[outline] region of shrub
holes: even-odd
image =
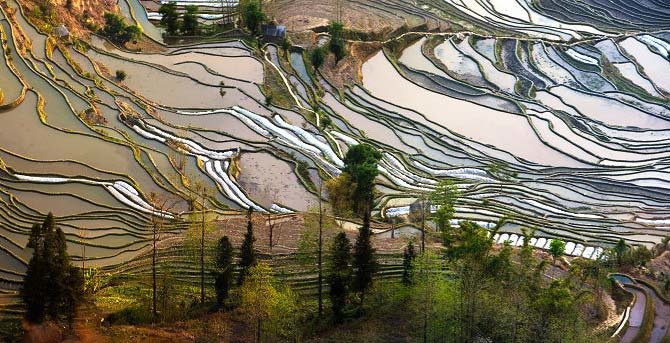
[[[127,73],[125,71],[121,70],[117,70],[115,75],[117,80],[120,81],[124,81],[126,79],[127,75]]]
[[[319,69],[324,62],[325,57],[324,54],[322,47],[318,47],[312,51],[310,57],[311,62],[315,69]]]

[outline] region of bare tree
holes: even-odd
[[[157,246],[166,223],[165,224],[166,219],[170,220],[174,218],[170,217],[166,214],[172,211],[181,199],[170,196],[160,196],[152,192],[149,196],[149,200],[156,212],[151,215],[152,245],[152,311],[154,318],[158,318],[157,309],[157,280],[156,275],[157,253]]]

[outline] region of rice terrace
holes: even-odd
[[[655,0],[0,0],[0,342],[663,342],[670,341],[670,1]]]

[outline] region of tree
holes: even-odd
[[[351,259],[351,245],[349,240],[344,232],[340,232],[335,237],[331,245],[329,255],[329,271],[327,276],[327,280],[330,285],[330,289],[329,294],[334,318],[337,323],[342,322],[349,292],[349,285],[351,281],[352,270],[350,265]]]
[[[433,192],[430,195],[430,200],[432,204],[438,207],[433,217],[438,228],[442,233],[449,228],[449,223],[453,216],[455,211],[454,207],[459,194],[458,187],[454,184],[452,180],[445,179],[440,181]]]
[[[141,34],[141,31],[139,27],[135,25],[126,25],[124,18],[114,13],[107,12],[104,14],[105,24],[101,33],[115,43],[124,44],[129,41],[138,39]]]
[[[157,305],[157,264],[158,242],[160,241],[161,235],[166,224],[166,220],[172,220],[173,218],[166,215],[176,204],[180,199],[171,199],[171,197],[162,197],[152,192],[149,196],[149,201],[157,211],[157,213],[152,213],[151,218],[152,246],[152,258],[151,262],[152,268],[152,313],[155,320],[158,316]],[[163,275],[165,279],[165,271]]]
[[[253,210],[249,208],[247,216],[248,217],[247,230],[240,251],[239,269],[238,280],[238,285],[242,285],[246,276],[249,272],[250,268],[256,265],[256,255],[254,249],[254,244],[255,240],[253,230],[253,224],[252,220]]]
[[[556,239],[552,239],[550,243],[549,251],[552,256],[554,264],[555,264],[556,260],[562,256],[564,255],[566,246],[565,242]]]
[[[412,269],[414,261],[416,254],[412,241],[410,241],[407,246],[404,250],[403,255],[403,269],[402,280],[403,284],[408,285],[412,284]]]
[[[355,213],[362,217],[372,209],[373,196],[374,196],[375,179],[378,174],[378,162],[382,157],[381,153],[372,146],[368,144],[361,144],[350,147],[344,159],[344,171],[350,178],[352,189],[353,187],[352,201]]]
[[[265,19],[265,14],[263,13],[258,0],[247,0],[242,2],[241,7],[243,22],[246,28],[254,34],[257,35],[260,33],[260,28],[261,24]]]
[[[337,61],[339,61],[346,56],[346,50],[344,38],[343,36],[344,32],[344,28],[342,23],[338,22],[332,22],[329,26],[329,30],[331,38],[329,43],[329,47],[330,51],[334,53]]]
[[[255,337],[254,342],[261,342],[264,331],[274,330],[275,336],[289,338],[290,341],[295,341],[295,337],[291,337],[295,330],[296,324],[295,318],[299,309],[296,303],[296,296],[287,288],[281,288],[273,277],[271,268],[266,263],[260,263],[250,268],[249,273],[240,289],[240,295],[241,309],[246,315],[256,328]]]
[[[371,240],[372,233],[370,227],[370,216],[367,212],[364,217],[363,226],[359,229],[359,233],[354,248],[353,263],[354,275],[352,287],[354,291],[358,292],[360,297],[360,304],[363,304],[366,292],[372,284],[374,273],[377,271],[378,267],[375,255],[375,249],[372,247]]]
[[[622,267],[624,256],[628,249],[628,247],[626,244],[625,240],[621,237],[614,248],[614,252],[616,256],[617,260],[617,264]]]
[[[160,6],[158,13],[162,15],[161,24],[166,27],[166,32],[170,35],[176,35],[179,28],[179,24],[178,20],[179,16],[177,12],[177,6],[176,2],[168,2],[170,3],[165,3]]]
[[[319,69],[323,64],[325,60],[325,55],[322,47],[317,47],[311,52],[310,57],[311,62],[315,69]]]
[[[215,259],[215,265],[216,269],[215,276],[215,286],[218,306],[221,307],[226,299],[228,298],[229,292],[232,286],[234,269],[233,264],[233,255],[234,253],[232,244],[227,236],[223,236],[218,242],[216,249]]]
[[[115,76],[118,81],[124,81],[126,79],[127,75],[127,73],[125,71],[121,70],[117,70]]]
[[[349,174],[343,171],[339,176],[326,181],[325,186],[329,202],[335,215],[346,217],[353,215],[353,198],[355,186]]]
[[[186,12],[183,16],[182,23],[182,32],[187,35],[193,36],[197,35],[198,31],[198,22],[197,18],[198,6],[192,5],[188,5],[184,8],[186,8]]]
[[[28,247],[33,249],[33,256],[29,262],[20,295],[26,306],[26,318],[31,322],[40,323],[46,320],[59,320],[65,317],[70,325],[73,323],[76,306],[83,296],[83,278],[80,271],[71,264],[67,249],[65,236],[61,228],[55,228],[55,222],[53,215],[49,213],[42,225],[36,224],[32,227]]]

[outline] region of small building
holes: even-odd
[[[262,25],[263,39],[267,41],[280,42],[284,40],[286,35],[286,27],[282,25],[270,24],[265,24],[267,25]]]
[[[69,35],[69,30],[64,26],[66,25],[62,24],[53,29],[54,34],[59,38],[67,38]]]

